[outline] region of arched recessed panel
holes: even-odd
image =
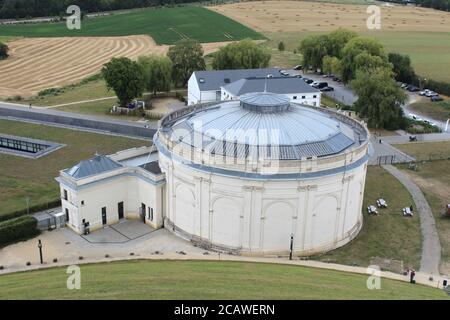
[[[264,214],[263,227],[263,236],[262,245],[264,251],[288,251],[290,247],[290,239],[292,232],[292,222],[294,214],[294,209],[288,202],[274,202],[267,206]]]
[[[195,206],[195,198],[194,193],[191,188],[183,184],[179,184],[176,189],[176,209],[175,222],[176,226],[184,231],[189,233],[193,233]]]
[[[360,196],[361,188],[361,182],[357,181],[352,181],[349,188],[349,193],[347,196],[348,199],[347,204],[347,208],[345,214],[344,233],[352,229],[357,223],[361,208],[360,207],[360,200],[362,196]]]
[[[338,207],[337,198],[333,196],[326,196],[328,197],[323,197],[317,200],[313,215],[313,226],[312,235],[313,233],[312,242],[313,246],[319,246],[331,244],[333,243],[336,229],[337,207]]]
[[[211,241],[215,244],[231,247],[241,247],[241,209],[238,203],[233,200],[225,198],[218,198],[213,205]]]

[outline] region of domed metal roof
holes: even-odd
[[[287,97],[270,93],[258,93],[243,96],[240,101],[223,101],[212,107],[191,113],[170,125],[171,140],[180,143],[184,143],[216,155],[224,155],[244,158],[255,156],[272,159],[290,160],[316,156],[320,157],[339,153],[356,143],[359,143],[360,138],[357,130],[349,125],[339,121],[336,117],[317,109],[289,102]]]
[[[257,112],[275,112],[286,111],[289,107],[290,103],[290,99],[286,96],[267,92],[261,93],[250,93],[245,95],[240,98],[241,105],[244,109]]]

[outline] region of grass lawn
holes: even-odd
[[[416,72],[421,76],[437,80],[450,82],[450,73],[443,70],[450,70],[450,34],[443,32],[420,32],[416,31],[412,32],[390,31],[373,31],[371,32],[361,32],[361,36],[373,37],[380,41],[385,47],[387,52],[396,52],[409,55]],[[285,44],[287,51],[292,51],[297,48],[301,40],[305,37],[312,34],[321,34],[325,32],[279,32],[267,33],[266,36],[271,39],[266,44],[272,48],[277,48],[278,43],[282,40]]]
[[[88,81],[70,86],[65,87],[61,89],[63,92],[57,95],[34,96],[24,100],[23,103],[27,104],[30,103],[37,106],[51,106],[68,103],[80,101],[96,99],[100,98],[109,97],[114,97],[115,93],[113,90],[109,91],[107,90],[106,83],[103,79],[96,79],[98,80]],[[114,98],[110,99],[114,102]]]
[[[0,35],[0,42],[6,43],[9,42],[13,41],[18,39],[20,37],[16,37],[6,36]]]
[[[412,171],[407,169],[406,165],[399,165],[399,168],[404,170],[422,190],[432,210],[435,217],[437,229],[439,234],[442,249],[441,264],[441,273],[446,274],[450,276],[450,218],[441,218],[441,212],[446,204],[450,203],[450,160],[438,160],[440,161],[425,162],[419,163],[417,171]]]
[[[97,152],[104,154],[109,154],[124,149],[145,145],[145,141],[106,135],[71,130],[53,127],[6,120],[0,120],[0,133],[52,141],[66,144],[66,146],[48,155],[38,159],[31,159],[15,156],[0,153],[0,204],[0,215],[13,211],[26,208],[26,200],[28,196],[30,206],[48,202],[59,198],[58,183],[53,179],[59,175],[59,170],[72,166],[81,160],[91,157]]]
[[[44,270],[18,273],[0,276],[0,299],[170,299],[194,299],[198,300],[225,299],[449,299],[443,290],[391,280],[381,279],[381,290],[368,290],[366,284],[367,276],[315,268],[271,264],[231,262],[195,261],[130,261],[81,266],[81,290],[68,290],[66,286],[67,276],[65,268],[56,268]]]
[[[372,257],[380,257],[404,261],[404,267],[412,267],[417,269],[420,265],[421,243],[420,223],[418,217],[408,218],[403,217],[401,209],[414,203],[407,190],[395,178],[382,168],[378,166],[369,166],[367,174],[363,206],[363,227],[357,238],[345,246],[323,255],[317,258],[323,261],[337,262],[343,264],[355,264],[361,266],[368,266]],[[369,216],[366,209],[370,204],[375,205],[378,198],[384,198],[390,206],[386,209],[380,209],[377,216],[373,215]]]
[[[404,144],[395,144],[395,147],[407,154],[410,155],[418,160],[424,160],[437,159],[450,158],[450,141],[444,141],[440,142],[416,142]]]
[[[172,44],[183,38],[191,38],[201,42],[217,42],[244,39],[242,38],[265,39],[262,35],[243,25],[229,18],[199,6],[181,6],[170,8],[154,8],[138,10],[129,13],[93,18],[82,21],[81,30],[69,30],[65,23],[48,23],[24,25],[8,25],[0,26],[0,34],[6,36],[43,37],[101,36],[149,35],[159,44]]]
[[[410,105],[409,108],[413,111],[419,112],[420,113],[431,118],[443,121],[447,121],[450,117],[450,99],[444,101],[438,102],[432,102],[428,99],[422,101],[416,102]]]

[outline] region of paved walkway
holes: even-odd
[[[441,247],[439,238],[435,223],[435,220],[430,207],[422,192],[418,186],[402,172],[393,166],[391,165],[386,165],[382,167],[399,180],[407,189],[411,195],[419,212],[422,237],[422,250],[420,271],[431,274],[439,275],[439,267],[441,256]]]
[[[369,160],[369,165],[377,165],[387,163],[401,163],[408,162],[416,160],[415,159],[386,142],[385,138],[381,136],[381,144],[379,141],[380,137],[372,136],[370,139],[372,150],[373,151]]]

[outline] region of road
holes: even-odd
[[[326,95],[344,104],[348,105],[352,105],[358,98],[350,88],[329,78],[325,78],[322,76],[311,73],[307,73],[305,74],[301,71],[291,70],[287,70],[291,74],[300,74],[304,77],[309,78],[315,81],[319,81],[328,82],[330,86],[334,87],[334,92],[325,92]],[[414,112],[409,109],[409,105],[416,101],[421,97],[416,93],[411,93],[407,92],[408,96],[408,100],[407,104],[402,106],[405,114],[406,115],[413,113],[419,116],[423,119],[434,123],[443,130],[445,130],[446,124],[445,122],[428,117],[415,111]]]

